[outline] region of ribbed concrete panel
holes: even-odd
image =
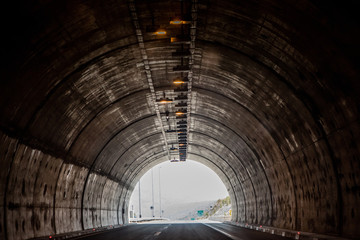
[[[83,207],[84,229],[95,228],[102,226],[101,221],[101,206],[102,194],[106,181],[106,177],[99,175],[95,173],[91,173],[88,178],[84,195],[83,203]]]
[[[144,90],[146,86],[141,74],[140,69],[136,67],[137,59],[140,58],[138,49],[133,46],[132,47],[113,51],[106,55],[93,60],[86,66],[73,73],[58,84],[51,94],[44,105],[39,110],[31,123],[30,131],[32,135],[62,149],[69,150],[74,142],[86,127],[97,117],[116,117],[114,116],[107,116],[111,111],[115,112],[116,107],[113,104],[117,106],[118,118],[126,120],[126,106],[130,105],[129,100],[134,101],[135,96],[129,97],[123,102],[120,101],[133,92]],[[138,99],[136,107],[143,107],[146,102],[145,96],[141,94],[142,100]],[[126,79],[133,78],[131,86],[129,86]],[[67,101],[71,99],[72,104],[70,106]],[[74,109],[81,109],[81,111],[74,111]]]
[[[360,201],[360,190],[358,186],[360,186],[360,175],[353,169],[359,169],[360,165],[360,161],[359,156],[360,156],[359,147],[360,127],[358,123],[354,122],[347,127],[338,131],[329,137],[329,142],[332,148],[336,149],[342,146],[339,150],[334,152],[335,158],[336,156],[339,171],[340,181],[342,192],[343,206],[343,226],[345,232],[355,232],[357,227],[352,224],[360,214],[359,208],[355,207]]]
[[[34,231],[34,236],[44,236],[50,233],[51,234],[55,233],[56,228],[55,224],[54,199],[53,197],[55,193],[57,185],[56,179],[54,176],[58,175],[60,171],[60,165],[62,164],[62,160],[51,156],[46,154],[39,154],[38,162],[40,162],[38,167],[36,181],[34,184],[34,198],[33,196],[34,206],[33,213],[34,219],[38,220],[41,227],[35,226]]]
[[[39,161],[36,160],[39,156],[39,152],[36,151],[23,145],[20,145],[13,160],[13,167],[9,177],[7,197],[6,206],[7,204],[7,224],[13,227],[8,231],[8,235],[15,239],[19,238],[24,239],[34,237],[34,228],[40,229],[41,225],[40,220],[37,216],[33,215],[33,196],[35,177],[35,173],[39,166]]]
[[[325,231],[329,232],[334,231],[334,228],[329,226],[337,226],[336,210],[336,206],[339,204],[336,200],[337,192],[336,182],[330,180],[334,178],[334,175],[331,162],[329,160],[329,155],[326,154],[327,150],[324,141],[320,141],[313,145],[308,147],[307,147],[296,153],[295,153],[288,157],[289,164],[294,174],[294,186],[296,190],[298,202],[297,215],[298,216],[297,223],[300,225],[302,229],[309,229],[305,231],[313,232],[320,231],[317,230],[326,226],[319,226],[315,219],[323,219],[324,222],[329,222],[325,225],[330,227]],[[308,216],[305,222],[302,216]]]
[[[272,204],[273,202],[272,210],[272,224],[280,228],[291,229],[295,228],[296,219],[294,217],[296,214],[297,208],[296,206],[297,202],[294,198],[294,190],[293,181],[291,177],[293,173],[286,170],[289,169],[288,163],[283,160],[281,160],[268,167],[270,168],[265,168],[266,174],[270,182],[274,184],[271,185],[272,193]]]
[[[110,106],[93,119],[82,131],[78,137],[76,142],[72,148],[70,154],[75,158],[81,160],[87,164],[91,165],[94,158],[96,158],[101,152],[108,142],[112,141],[114,137],[121,134],[121,130],[145,117],[149,117],[149,115],[154,115],[153,111],[149,109],[149,105],[146,98],[147,94],[147,90],[127,97],[120,101]],[[155,123],[149,119],[149,125],[153,125]]]
[[[151,142],[155,138],[159,138],[160,130],[156,127],[155,116],[148,116],[133,123],[129,126],[124,129],[121,129],[103,148],[99,154],[94,165],[94,169],[103,171],[103,172],[115,174],[118,170],[116,167],[119,163],[125,167],[130,164],[136,159],[130,158],[124,157],[131,152],[135,151],[135,149],[143,148],[150,145],[146,142]],[[141,131],[137,131],[136,129],[141,129]],[[146,147],[145,152],[149,150]]]
[[[13,231],[7,231],[8,237],[18,239],[21,235],[21,239],[39,236],[55,232],[55,222],[53,197],[55,193],[57,179],[53,177],[58,175],[62,161],[45,154],[40,151],[29,148],[20,144],[14,156],[9,177],[8,186],[9,189],[6,198],[6,207],[5,209],[7,224],[11,224],[14,226]]]
[[[149,137],[144,139],[145,140],[137,143],[138,144],[133,145],[131,150],[123,154],[118,160],[114,166],[111,173],[109,174],[113,175],[122,182],[128,179],[128,175],[132,174],[138,167],[146,163],[148,163],[148,159],[160,154],[167,154],[164,148],[164,144],[162,142],[154,143],[159,137],[160,133]],[[152,152],[149,152],[149,148],[151,145]]]
[[[101,220],[102,226],[118,225],[117,213],[117,209],[119,192],[118,190],[119,188],[119,183],[115,182],[116,181],[107,180],[105,184],[104,189],[102,193],[101,206]]]
[[[76,166],[72,164],[68,164],[64,163],[58,176],[58,180],[57,184],[55,200],[55,217],[56,233],[60,233],[76,231],[82,229],[81,224],[81,214],[82,198],[83,188],[88,170],[87,168]]]
[[[7,204],[6,206],[7,198],[6,194],[8,190],[9,173],[10,174],[13,164],[13,160],[16,150],[17,152],[18,141],[5,135],[4,133],[0,132],[0,160],[1,158],[0,165],[0,197],[2,200],[0,203],[1,210],[0,213],[0,238],[5,239],[5,231],[7,231],[6,224],[7,226],[7,218],[5,217],[7,213]]]

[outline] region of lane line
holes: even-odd
[[[230,238],[234,240],[245,240],[242,238],[238,238],[240,237],[235,236],[224,231],[210,225],[205,223],[201,223],[203,224],[210,228],[211,228],[217,231]]]
[[[159,236],[161,233],[162,232],[157,232],[153,235],[155,236]]]

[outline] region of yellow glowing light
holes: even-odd
[[[172,20],[174,21],[170,21],[170,24],[178,25],[183,24],[189,24],[190,22],[189,21],[177,20]]]
[[[178,111],[175,113],[177,116],[180,116],[186,113],[179,111]]]
[[[170,24],[182,24],[182,21],[180,20],[174,20],[170,21]]]
[[[164,30],[159,30],[154,33],[157,35],[166,35],[166,31]]]
[[[171,103],[173,102],[170,100],[169,100],[163,99],[165,100],[160,100],[161,105],[162,104]]]
[[[182,84],[186,82],[180,79],[177,79],[172,82],[175,84]]]
[[[171,21],[170,19],[170,24],[178,25],[183,24],[189,24],[192,22],[190,21],[182,20],[181,17],[177,17],[173,18]]]

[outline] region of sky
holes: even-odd
[[[161,204],[163,210],[172,205],[194,202],[199,202],[213,200],[215,201],[227,197],[228,193],[223,183],[215,172],[204,165],[194,161],[188,160],[185,162],[176,162],[172,163],[168,161],[160,164],[150,170],[140,179],[141,187],[141,201],[142,215],[151,214],[150,206],[152,205],[152,181],[154,186],[154,204],[156,215],[159,215],[160,203],[159,199],[161,195]],[[136,212],[138,212],[139,206],[139,188],[137,183],[130,200],[130,211],[132,208]],[[159,182],[159,176],[161,181]]]

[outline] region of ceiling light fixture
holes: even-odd
[[[175,112],[175,113],[177,116],[181,116],[185,114],[186,114],[187,111],[184,109],[182,109]]]
[[[166,98],[161,98],[156,101],[162,104],[172,103],[174,101],[172,99]]]
[[[173,83],[176,84],[183,84],[188,82],[188,78],[186,77],[182,78],[177,78],[173,80]]]
[[[168,33],[164,30],[160,29],[156,31],[155,30],[154,35],[162,36],[167,34]]]

